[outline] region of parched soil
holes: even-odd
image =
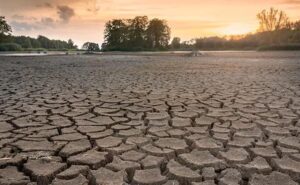
[[[300,181],[300,52],[209,52],[200,57],[140,55],[66,56],[14,57],[0,57],[0,184],[11,185],[120,185],[124,184],[141,185],[283,185],[298,185]]]

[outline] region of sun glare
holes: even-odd
[[[255,31],[254,28],[247,24],[232,24],[225,27],[220,30],[220,32],[221,34],[226,35],[238,35],[245,34]]]

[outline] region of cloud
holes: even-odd
[[[62,22],[67,23],[69,22],[71,18],[75,15],[75,13],[74,9],[71,8],[67,6],[59,6],[57,7],[58,11],[57,12]]]
[[[48,2],[45,3],[36,5],[38,6],[36,7],[43,8],[53,8],[53,5]]]
[[[38,29],[38,27],[34,24],[26,22],[17,21],[13,21],[12,20],[11,25],[13,29],[13,31],[29,31],[34,29]]]
[[[37,21],[38,19],[34,17],[30,16],[26,16],[18,14],[14,14],[12,17],[12,19],[16,20],[20,20],[33,21]]]
[[[300,4],[300,0],[282,0],[282,3],[285,4],[289,4],[296,5]]]
[[[95,14],[99,12],[100,8],[98,7],[94,8],[87,8],[87,11],[90,12],[95,13]]]
[[[44,17],[40,19],[40,20],[32,22],[24,21],[21,19],[22,20],[12,21],[11,23],[13,30],[20,31],[24,31],[39,30],[50,27],[55,27],[55,20],[49,17]]]
[[[100,8],[100,6],[98,4],[97,0],[88,0],[86,3],[87,7],[87,11],[92,13],[97,14],[99,12]]]
[[[16,14],[15,13],[12,17],[12,18],[17,19],[25,19],[25,16]]]
[[[27,18],[25,16],[17,14],[15,14],[11,17],[14,19],[20,20],[24,20]]]
[[[41,19],[39,23],[46,26],[53,26],[55,22],[54,19],[53,19],[49,17],[45,17]]]

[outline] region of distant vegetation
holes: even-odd
[[[138,16],[133,19],[115,19],[110,21],[106,23],[105,28],[105,41],[102,45],[102,50],[107,51],[134,51],[157,50],[164,50],[168,49],[170,38],[170,29],[166,21],[159,19],[155,18],[149,21],[147,16]]]
[[[139,16],[133,19],[118,19],[110,21],[106,24],[105,35],[105,41],[102,46],[102,50],[107,51],[134,51],[157,50],[299,50],[300,46],[300,21],[291,22],[285,12],[272,8],[268,10],[263,10],[256,15],[259,22],[259,27],[256,33],[243,35],[235,35],[220,37],[208,37],[196,38],[189,41],[183,41],[178,37],[174,37],[170,44],[170,29],[165,20],[154,19],[149,21],[146,16]]]
[[[5,17],[0,17],[0,51],[14,51],[29,50],[27,51],[34,50],[64,50],[77,49],[77,47],[71,39],[67,41],[55,40],[51,40],[44,36],[38,36],[37,38],[33,38],[24,36],[13,36],[11,35],[12,31],[11,27],[8,25],[4,18]]]
[[[83,44],[82,48],[88,52],[99,52],[100,50],[100,48],[98,44],[97,43],[87,42]]]
[[[258,48],[259,51],[274,51],[279,50],[277,51],[284,50],[300,50],[300,44],[283,44],[281,45],[275,45],[263,46]]]
[[[259,27],[256,33],[252,34],[240,35],[236,35],[221,37],[209,37],[199,38],[193,39],[189,41],[180,42],[180,38],[175,37],[171,43],[171,49],[176,50],[190,50],[194,49],[203,50],[247,50],[251,49],[268,50],[299,50],[300,46],[300,21],[291,22],[286,14],[282,11],[271,8],[268,10],[264,10],[257,14],[257,18],[259,22]]]
[[[104,37],[104,42],[101,47],[102,51],[150,51],[173,50],[261,50],[300,50],[300,20],[292,22],[285,12],[271,8],[268,10],[263,10],[256,15],[259,22],[259,26],[256,33],[241,35],[235,35],[220,37],[202,37],[193,39],[189,41],[183,41],[178,37],[174,37],[170,43],[170,36],[171,30],[166,21],[156,18],[149,20],[147,16],[138,16],[132,19],[115,19],[107,22],[105,26]],[[0,17],[0,51],[43,50],[72,50],[78,48],[70,38],[68,41],[55,40],[51,40],[44,36],[38,36],[38,38],[34,38],[23,36],[11,36],[12,30],[3,17]],[[81,48],[89,52],[101,51],[97,43],[87,42]]]

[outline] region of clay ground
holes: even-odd
[[[175,185],[179,184],[208,185],[295,185],[300,183],[300,52],[210,52],[201,57],[171,56],[136,56],[130,55],[15,57],[0,57],[0,184],[11,185],[49,185],[92,185],[96,184],[107,185],[135,184],[144,185]]]

